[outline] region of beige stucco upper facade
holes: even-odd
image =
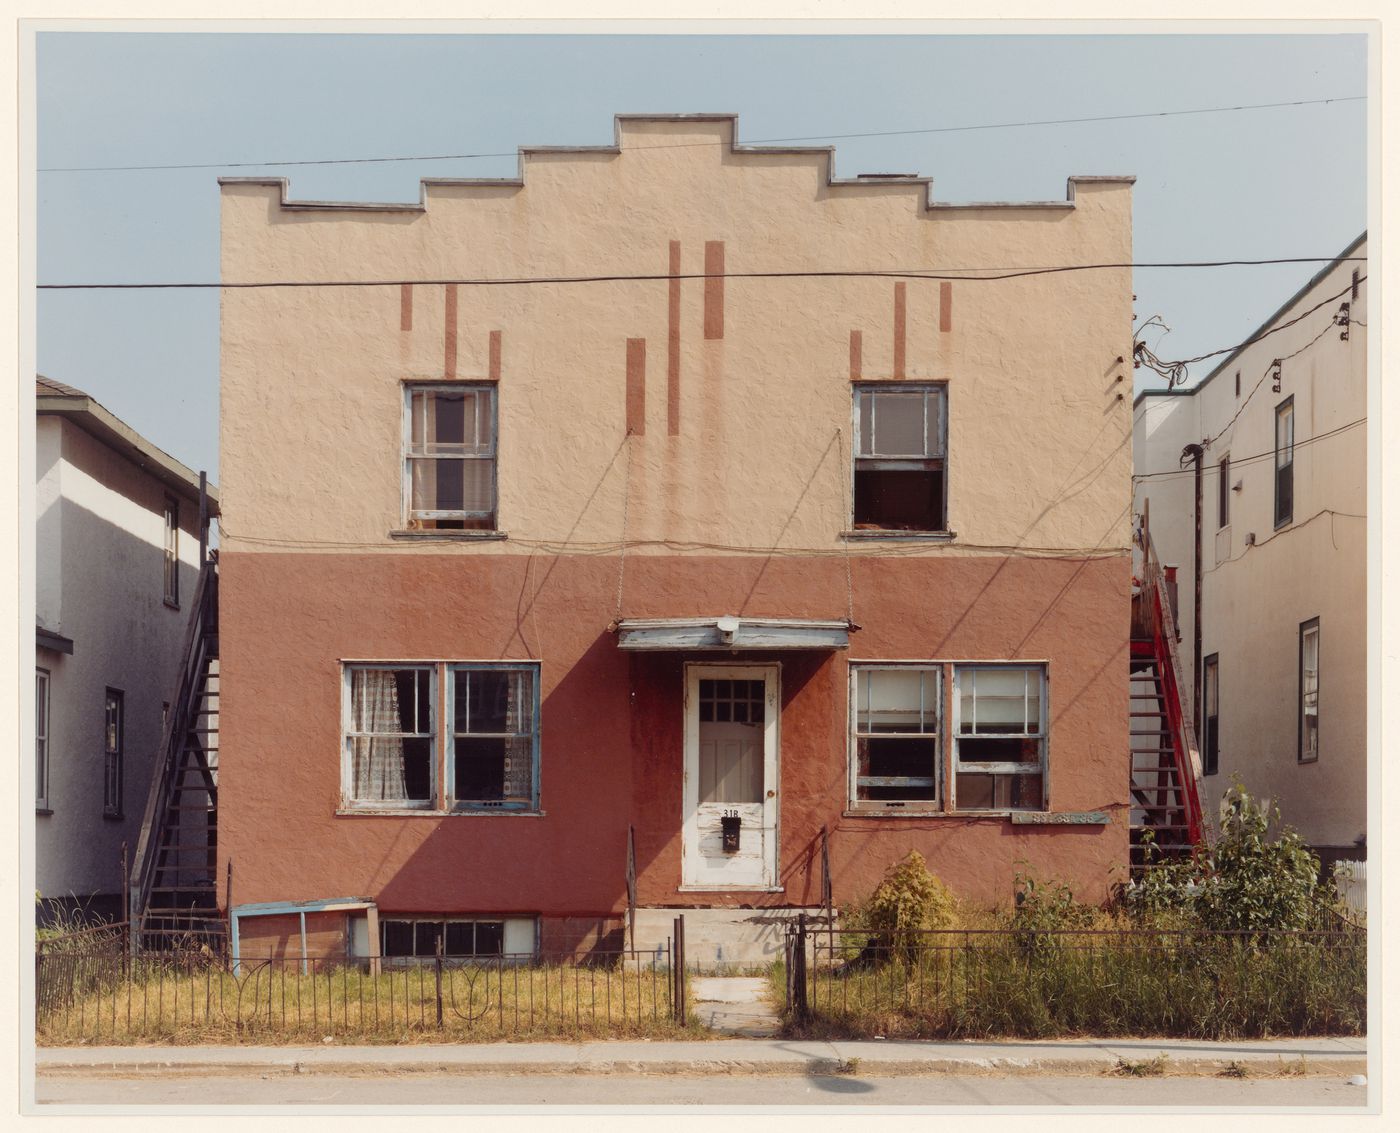
[[[629,553],[796,550],[842,555],[851,519],[852,380],[947,384],[947,542],[910,544],[910,553],[958,554],[1013,547],[1123,554],[1129,543],[1131,284],[1127,267],[955,281],[839,273],[1003,274],[1004,270],[1131,262],[1130,178],[1075,178],[1064,202],[951,207],[929,202],[929,184],[914,177],[832,183],[830,150],[750,150],[733,146],[734,118],[618,118],[615,148],[522,152],[520,181],[426,183],[421,206],[335,206],[286,202],[284,182],[234,180],[223,183],[222,274],[224,284],[370,282],[375,286],[225,288],[222,301],[222,544],[231,550],[388,550],[501,554],[542,543],[610,553],[625,536]],[[404,524],[404,383],[449,379],[498,387],[498,541],[420,542],[392,537]]]

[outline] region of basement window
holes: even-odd
[[[854,395],[855,420],[853,525],[856,530],[942,532],[946,531],[946,386],[942,384],[899,384],[857,385]]]
[[[505,922],[500,920],[424,919],[380,919],[381,956],[391,959],[434,959],[440,945],[445,958],[481,957],[498,957],[504,954]]]
[[[1042,666],[1006,665],[965,665],[954,668],[954,794],[956,810],[1044,810],[1046,800],[1046,675]]]
[[[412,531],[453,530],[493,530],[496,525],[496,390],[489,385],[437,385],[405,388],[404,463],[404,491],[407,528]]]
[[[938,666],[853,666],[851,680],[851,807],[875,812],[934,809],[938,804],[942,687],[942,669]]]
[[[538,665],[458,664],[449,666],[449,706],[452,722],[449,757],[449,795],[458,809],[538,809],[537,768],[539,722]]]

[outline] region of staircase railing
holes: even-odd
[[[1164,571],[1157,556],[1145,516],[1140,516],[1136,533],[1142,555],[1141,586],[1142,599],[1151,620],[1153,651],[1162,682],[1162,698],[1167,718],[1167,725],[1173,737],[1173,749],[1189,841],[1195,846],[1205,839],[1205,825],[1200,801],[1201,759],[1190,714],[1183,710],[1185,685],[1177,645],[1177,631]]]
[[[214,560],[206,558],[201,567],[183,645],[179,689],[163,726],[159,759],[152,780],[131,870],[127,915],[131,930],[131,948],[137,950],[145,911],[148,906],[159,863],[161,830],[180,771],[183,749],[200,709],[203,682],[209,659],[208,653],[209,637],[216,623],[217,573]],[[204,770],[212,788],[212,777],[207,766]]]

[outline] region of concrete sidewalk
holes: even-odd
[[[120,1077],[188,1075],[262,1076],[308,1074],[347,1076],[397,1074],[463,1075],[478,1074],[835,1075],[890,1076],[956,1074],[1064,1074],[1140,1073],[1196,1076],[1232,1073],[1258,1077],[1311,1074],[1350,1075],[1366,1073],[1366,1038],[1314,1038],[1216,1043],[1186,1040],[1110,1040],[973,1043],[900,1041],[819,1042],[766,1039],[669,1042],[518,1043],[392,1046],[333,1045],[313,1047],[225,1046],[40,1048],[36,1054],[36,1071],[43,1077]]]

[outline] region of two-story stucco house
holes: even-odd
[[[50,913],[59,905],[81,916],[122,918],[122,845],[135,850],[189,617],[189,600],[199,568],[200,477],[79,390],[40,376],[36,384],[36,602],[35,731],[36,883]],[[217,508],[217,494],[209,492],[209,507]]]
[[[613,146],[523,150],[518,179],[425,182],[418,205],[334,204],[289,200],[285,181],[223,180],[222,319],[221,739],[219,877],[231,866],[234,906],[356,898],[378,915],[338,911],[311,924],[314,947],[409,953],[569,950],[621,932],[631,831],[640,938],[648,910],[688,910],[697,924],[821,904],[823,844],[837,902],[867,895],[890,864],[916,848],[954,891],[984,903],[1009,901],[1018,869],[1061,878],[1090,899],[1127,874],[1127,693],[1130,586],[1131,283],[1126,268],[1016,275],[1015,268],[1131,262],[1130,177],[1071,178],[1066,201],[946,206],[914,175],[834,179],[832,150],[740,146],[733,115],[619,116]],[[278,946],[287,920],[244,921],[244,951]]]
[[[1161,559],[1178,565],[1182,661],[1193,677],[1203,767],[1202,796],[1208,814],[1236,777],[1254,793],[1269,799],[1327,862],[1366,859],[1366,658],[1367,242],[1363,233],[1198,384],[1188,389],[1146,391],[1134,400],[1138,511],[1146,509]]]

